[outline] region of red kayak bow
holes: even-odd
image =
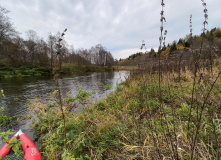
[[[33,142],[20,130],[10,139],[13,139],[18,137],[23,143],[24,141],[24,144],[22,144],[22,148],[24,153],[24,157],[23,160],[42,160],[42,158],[39,151]],[[6,156],[9,152],[11,148],[9,148],[7,149],[8,144],[6,144],[0,149],[0,153],[1,157],[0,160]],[[10,142],[10,141],[9,139],[9,144]]]

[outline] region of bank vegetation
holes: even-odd
[[[63,39],[59,45],[59,43],[62,33],[59,32],[55,34],[49,33],[46,38],[39,37],[35,31],[31,30],[26,31],[26,38],[21,37],[19,33],[15,28],[9,17],[6,15],[10,12],[0,6],[0,71],[0,77],[23,76],[27,75],[31,76],[36,75],[46,75],[51,72],[54,67],[57,60],[59,61],[59,67],[61,70],[64,63],[64,69],[71,65],[70,70],[79,71],[99,71],[102,67],[109,68],[114,65],[115,61],[112,55],[105,47],[100,44],[93,46],[89,49],[74,49],[73,45],[68,44],[62,36]],[[60,72],[64,72],[68,70],[66,69]]]

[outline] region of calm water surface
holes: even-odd
[[[23,78],[0,79],[0,90],[4,90],[5,97],[0,96],[0,107],[5,107],[5,114],[11,117],[18,115],[30,115],[31,113],[28,108],[28,101],[32,100],[36,97],[40,98],[43,102],[50,99],[50,93],[57,89],[55,82],[52,77],[26,77]],[[59,78],[59,82],[63,97],[68,93],[69,95],[74,96],[78,93],[78,89],[80,88],[85,91],[89,92],[93,91],[95,94],[90,98],[94,102],[106,97],[107,94],[115,90],[117,85],[118,84],[126,80],[129,74],[129,71],[121,71],[117,72],[112,72],[90,73],[86,73],[70,77],[63,77]],[[18,125],[14,126],[9,130],[16,132],[20,129],[33,141],[34,141],[35,137],[33,133],[34,131],[30,126],[33,122],[30,120],[24,120],[26,121],[21,121]],[[112,89],[107,91],[103,89],[105,85],[111,85]],[[75,112],[79,112],[81,108],[75,108]],[[0,129],[0,132],[5,130],[7,129]],[[4,143],[0,144],[0,148],[4,145],[2,144]],[[38,142],[35,142],[37,145],[38,146]]]
[[[50,77],[39,78],[33,77],[28,77],[26,78],[1,79],[0,80],[0,89],[4,90],[5,97],[0,96],[0,107],[5,107],[5,114],[10,116],[14,116],[18,114],[25,114],[27,111],[27,104],[29,100],[33,100],[36,96],[43,101],[50,99],[50,93],[57,89],[54,80]],[[62,93],[64,95],[68,93],[72,96],[74,96],[78,93],[78,89],[80,88],[88,92],[93,91],[96,93],[90,98],[95,101],[102,99],[107,94],[115,89],[117,84],[123,82],[128,77],[129,71],[120,71],[118,72],[110,72],[90,73],[86,73],[83,75],[79,75],[71,77],[63,77],[59,79],[59,82]],[[103,90],[105,85],[111,85],[112,89],[107,91]]]

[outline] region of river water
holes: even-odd
[[[55,82],[52,77],[27,77],[23,78],[0,79],[0,90],[3,90],[5,97],[0,96],[0,107],[5,107],[5,113],[3,113],[12,117],[16,115],[26,115],[30,114],[29,110],[27,106],[28,102],[36,97],[44,101],[49,99],[50,95],[53,91],[57,89]],[[121,82],[125,81],[129,74],[129,71],[116,71],[114,72],[108,72],[88,73],[84,73],[79,75],[71,76],[60,77],[59,82],[62,95],[69,94],[70,96],[74,96],[78,93],[78,89],[80,88],[85,91],[89,92],[93,91],[94,93],[90,100],[97,101],[103,99],[108,94],[116,89],[117,84],[121,83]],[[21,129],[29,136],[29,138],[33,140],[33,130],[30,128],[31,120],[30,121],[26,121],[20,124],[12,129],[16,132],[16,130]],[[104,87],[108,85],[112,86],[110,90],[105,90]],[[75,112],[79,112],[80,108],[75,108]]]
[[[50,99],[50,94],[54,92],[57,88],[54,81],[52,77],[18,77],[16,78],[4,79],[0,79],[0,90],[3,90],[5,97],[0,96],[0,108],[2,107],[6,108],[4,114],[9,115],[7,116],[13,117],[17,115],[22,115],[22,116],[32,114],[28,108],[28,102],[34,100],[36,97],[42,100],[40,101],[45,101]],[[62,94],[64,96],[67,94],[71,96],[77,96],[79,88],[85,91],[94,93],[90,99],[94,102],[106,97],[109,93],[115,90],[118,84],[126,80],[129,74],[129,71],[116,71],[114,72],[108,72],[88,73],[84,73],[72,76],[65,76],[59,78],[59,83]],[[32,120],[23,120],[14,126],[8,129],[12,131],[17,132],[20,128],[33,142],[35,138],[33,134],[33,129],[29,126],[32,124]],[[76,107],[73,112],[79,112],[81,111],[80,107]],[[111,86],[111,90],[106,90],[104,89],[107,85]],[[0,128],[0,132],[7,129]],[[0,148],[4,145],[2,144],[4,143],[0,144]]]
[[[5,107],[5,114],[10,116],[10,117],[14,116],[18,114],[25,114],[27,111],[27,105],[28,101],[32,100],[36,97],[43,101],[48,99],[53,91],[57,89],[55,82],[52,77],[26,77],[23,78],[0,79],[0,90],[3,90],[5,97],[0,96],[0,107]],[[115,89],[117,84],[123,82],[128,77],[129,71],[120,71],[118,72],[109,72],[89,73],[85,73],[81,75],[77,75],[72,77],[63,77],[59,78],[60,88],[64,96],[68,92],[71,96],[75,96],[78,92],[79,87],[80,88],[85,91],[89,92],[94,91],[95,93],[92,98],[93,102],[99,100],[106,96],[107,94]],[[113,89],[106,91],[103,87],[107,85],[111,85]]]

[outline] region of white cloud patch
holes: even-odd
[[[114,23],[113,21],[114,24],[119,24],[119,23],[121,19],[121,18],[122,17],[118,16],[114,19]]]
[[[24,0],[20,1],[16,0],[0,0],[0,5],[10,11],[9,16],[19,32],[22,33],[22,37],[25,37],[25,32],[30,29],[36,31],[39,36],[46,38],[49,32],[56,34],[58,31],[61,32],[66,28],[68,29],[65,38],[70,45],[73,44],[75,49],[82,48],[89,48],[99,43],[106,47],[110,51],[113,53],[115,58],[124,58],[136,51],[135,48],[139,48],[142,40],[145,40],[147,48],[157,48],[159,44],[158,39],[160,35],[160,19],[161,1],[145,0],[78,0]],[[166,43],[170,43],[174,40],[176,40],[189,34],[189,15],[193,14],[193,33],[198,35],[201,31],[204,19],[203,14],[203,7],[200,0],[199,1],[187,0],[183,1],[167,0],[165,2],[165,16],[167,21],[163,27],[168,30],[168,33]],[[208,6],[209,24],[207,28],[211,29],[215,27],[221,27],[221,12],[220,8],[221,4],[221,0],[205,0]]]
[[[82,3],[83,2],[81,2],[77,3],[77,5],[75,7],[75,11],[78,12],[84,12],[84,7]]]

